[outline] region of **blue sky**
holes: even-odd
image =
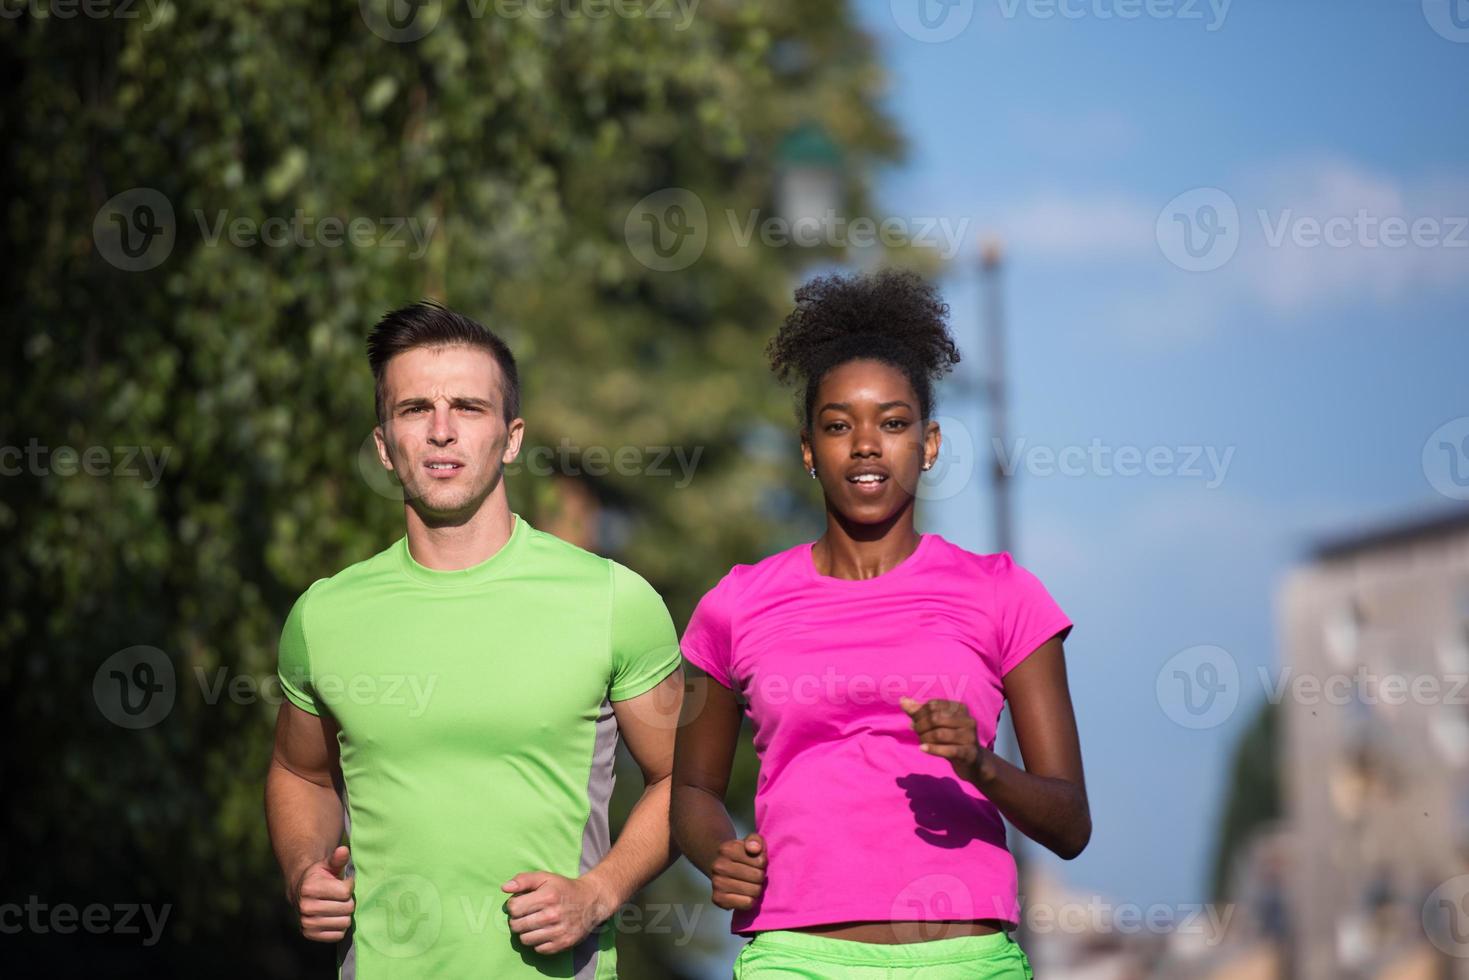
[[[1072,887],[1125,902],[1203,902],[1230,747],[1265,696],[1255,668],[1278,665],[1276,588],[1316,537],[1466,505],[1436,490],[1423,448],[1438,427],[1469,415],[1469,232],[1453,219],[1469,215],[1469,27],[1459,32],[1438,0],[1244,0],[1189,3],[1199,17],[1117,17],[1117,0],[1067,0],[1068,18],[1039,0],[967,0],[948,12],[970,21],[948,41],[916,40],[916,0],[862,0],[857,7],[890,73],[888,105],[911,145],[905,162],[875,177],[882,214],[969,223],[944,285],[970,378],[981,367],[975,239],[996,232],[1006,243],[1012,445],[1159,448],[1158,474],[1066,475],[1023,465],[1015,478],[1018,559],[1038,574],[1078,625],[1067,647],[1096,829],[1090,849],[1073,863],[1047,862]],[[1199,644],[1222,647],[1240,670],[1239,706],[1217,726],[1194,730],[1173,721],[1155,682],[1169,657]],[[994,550],[983,469],[928,505],[924,525],[976,550]],[[940,407],[952,443],[988,451],[987,421],[977,401],[951,383]],[[1238,237],[1202,250],[1206,271],[1185,271],[1181,235],[1210,220]],[[1422,222],[1418,242],[1377,246],[1388,218]],[[1193,476],[1184,465],[1191,447],[1212,447],[1229,465]],[[1330,246],[1312,238],[1310,221],[1354,218]],[[1170,208],[1176,197],[1202,187],[1215,189]]]

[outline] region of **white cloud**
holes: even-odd
[[[1469,282],[1469,181],[1456,178],[1402,178],[1374,172],[1345,160],[1327,159],[1283,165],[1234,196],[1241,212],[1242,240],[1235,273],[1248,297],[1272,313],[1294,315],[1363,303],[1388,305],[1418,291],[1452,288]],[[1393,245],[1386,222],[1398,222],[1398,245]],[[1411,236],[1416,221],[1422,233],[1416,243]],[[1328,222],[1335,242],[1326,241]]]
[[[1051,193],[1036,197],[1013,208],[1002,210],[996,220],[996,229],[1009,248],[1028,257],[1108,259],[1133,258],[1158,251],[1154,236],[1155,211],[1141,202],[1120,196],[1096,197]]]
[[[1169,263],[1154,235],[1159,211],[1175,187],[1151,203],[1128,197],[1043,194],[1006,212],[1005,225],[1013,251],[1035,259],[1074,262],[1080,260],[1110,268],[1125,262],[1127,270],[1115,278],[1122,288],[1098,296],[1100,319],[1117,325],[1120,335],[1145,349],[1158,350],[1201,342],[1230,322],[1285,323],[1363,306],[1388,311],[1417,298],[1461,291],[1469,284],[1469,178],[1437,175],[1391,175],[1332,156],[1278,163],[1219,185],[1238,208],[1239,248],[1227,262],[1210,272],[1188,272]]]

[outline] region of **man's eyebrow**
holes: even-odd
[[[449,399],[451,406],[462,407],[472,407],[489,409],[495,407],[492,400],[471,396],[453,396]],[[402,398],[393,405],[394,409],[431,405],[433,400],[422,396],[415,396]]]

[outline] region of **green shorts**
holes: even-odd
[[[1019,945],[1005,932],[901,944],[878,944],[858,942],[795,931],[776,930],[758,933],[742,950],[734,963],[734,980],[962,980],[1032,980],[1033,974],[1028,958]]]

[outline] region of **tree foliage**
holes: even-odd
[[[24,936],[52,962],[102,956],[111,972],[288,974],[323,957],[291,936],[261,814],[261,790],[275,706],[269,681],[283,615],[306,585],[380,549],[402,532],[401,509],[360,464],[374,409],[362,340],[381,312],[427,295],[480,319],[505,334],[523,364],[529,444],[585,452],[586,447],[699,450],[693,480],[613,470],[590,481],[611,520],[610,547],[663,591],[678,622],[725,568],[791,542],[797,468],[788,401],[766,380],[761,353],[809,251],[740,245],[727,224],[771,212],[775,148],[792,129],[815,120],[844,149],[850,202],[862,209],[862,173],[900,148],[877,103],[883,78],[845,3],[702,0],[687,18],[594,16],[595,4],[434,3],[435,25],[416,41],[385,41],[374,0],[222,0],[102,6],[109,16],[57,16],[58,5],[5,3],[0,59],[7,95],[3,121],[5,376],[0,442],[10,449],[0,511],[6,603],[0,630],[7,749],[0,778],[8,798],[0,855],[4,896],[76,903],[150,902],[172,906],[164,943],[145,950],[135,936]],[[160,649],[175,671],[175,703],[164,720],[137,731],[115,726],[100,709],[92,685],[104,660],[138,644]],[[645,196],[671,187],[693,192],[709,214],[708,244],[699,260],[675,272],[649,268],[629,244],[627,216]],[[128,270],[107,203],[138,188],[171,209],[172,246],[153,268]],[[512,503],[534,523],[553,512],[555,480],[527,469],[511,478]],[[233,233],[271,220],[304,228],[303,240],[270,246]],[[372,228],[369,244],[328,244],[327,217]],[[102,450],[85,469],[61,450]],[[164,462],[154,479],[142,451]]]

